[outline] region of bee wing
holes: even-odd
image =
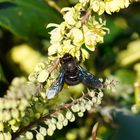
[[[80,66],[79,67],[79,72],[80,70],[79,76],[82,83],[88,87],[94,89],[99,89],[103,87],[103,85],[101,81],[99,80],[93,75],[86,70]]]
[[[48,90],[46,97],[49,99],[53,98],[53,97],[61,91],[64,84],[64,72],[61,71],[59,75],[56,79],[52,84]]]

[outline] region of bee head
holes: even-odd
[[[65,53],[63,57],[61,58],[60,59],[60,63],[63,64],[68,63],[66,62],[74,61],[74,59],[72,55],[68,53]]]

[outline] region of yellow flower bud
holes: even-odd
[[[118,12],[121,8],[125,8],[129,6],[130,3],[129,0],[119,0],[119,3],[118,0],[108,0],[105,2],[106,6],[106,12],[109,14],[111,14],[111,12]]]
[[[74,20],[74,15],[72,9],[67,12],[66,13],[64,16],[64,18],[65,22],[66,22],[70,25],[75,25],[76,23],[75,18]]]
[[[97,36],[94,32],[90,31],[89,31],[84,34],[85,44],[88,49],[92,51],[96,50],[95,49],[96,41]]]
[[[57,53],[58,52],[59,54],[62,50],[62,46],[59,42],[57,43],[53,43],[48,49],[48,55],[50,56]]]
[[[102,0],[100,3],[100,7],[98,11],[98,14],[101,15],[104,13],[105,9],[105,4]]]
[[[51,37],[51,43],[56,42],[57,42],[61,41],[62,37],[61,32],[59,27],[54,29],[50,32],[51,36],[50,39]]]
[[[118,0],[107,0],[106,3],[106,12],[109,14],[111,14],[111,12],[117,12],[121,9],[120,8],[118,4],[119,3]]]
[[[96,1],[93,1],[91,6],[92,6],[94,12],[97,12],[99,10],[100,6],[99,4],[100,4],[99,0],[94,0]]]
[[[81,30],[77,28],[72,28],[70,32],[70,37],[73,41],[74,44],[78,46],[81,46],[83,43],[83,34]]]

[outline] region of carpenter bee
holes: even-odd
[[[48,90],[47,95],[46,95],[48,99],[50,99],[52,98],[62,90],[64,83],[71,86],[74,85],[78,85],[76,84],[82,83],[88,87],[88,88],[97,89],[101,89],[103,86],[102,82],[99,80],[94,77],[96,76],[94,76],[86,70],[80,66],[81,59],[80,61],[76,61],[78,60],[70,54],[68,53],[67,53],[61,58],[60,59],[60,65],[61,63],[60,73],[58,77],[56,79],[52,84]]]

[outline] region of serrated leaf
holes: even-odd
[[[45,1],[41,0],[3,0],[1,1],[0,2],[0,26],[1,26],[7,29],[16,35],[25,39],[27,39],[33,37],[40,36],[44,37],[48,37],[48,33],[46,29],[47,24],[50,23],[54,22],[57,23],[61,21],[61,18],[59,14],[51,8],[48,5]]]

